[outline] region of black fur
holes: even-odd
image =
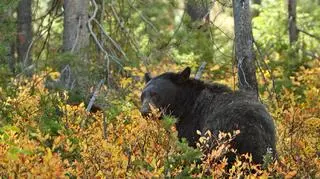
[[[190,73],[186,76],[188,69],[180,73],[165,73],[153,78],[150,77],[141,97],[142,103],[141,113],[144,114],[150,112],[149,103],[160,109],[166,114],[174,115],[178,120],[176,125],[179,138],[186,138],[191,146],[195,146],[199,136],[195,130],[199,130],[203,133],[209,130],[214,134],[217,135],[219,131],[228,132],[235,130],[240,130],[240,133],[233,142],[233,146],[240,154],[247,153],[251,153],[255,163],[263,164],[263,155],[266,154],[267,148],[271,148],[275,155],[275,129],[273,121],[266,109],[264,105],[259,102],[254,96],[244,92],[238,91],[233,91],[225,85],[215,83],[211,84],[207,84],[201,81],[189,78]]]

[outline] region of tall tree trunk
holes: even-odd
[[[89,45],[89,31],[88,27],[89,9],[89,4],[90,0],[64,0],[64,20],[63,43],[63,51],[71,53],[77,55],[76,60],[74,64],[63,64],[61,74],[59,81],[64,87],[65,90],[69,91],[70,97],[70,102],[78,102],[84,99],[84,95],[86,92],[86,88],[88,77],[85,75],[88,75],[88,64],[86,60],[88,59],[87,52]],[[80,84],[80,79],[82,80]]]
[[[6,54],[2,55],[0,53],[0,65],[5,64],[7,64],[9,68],[10,71],[14,74],[15,74],[15,61],[14,56],[15,50],[14,45],[14,41],[11,37],[12,32],[15,30],[6,28],[8,27],[17,20],[12,16],[13,13],[11,7],[10,7],[0,12],[4,14],[1,16],[0,17],[0,24],[2,24],[5,28],[0,28],[0,34],[4,34],[3,35],[1,38],[3,45],[4,46],[6,50]]]
[[[238,71],[239,89],[241,90],[254,92],[254,93],[258,98],[258,92],[256,76],[255,59],[255,54],[253,48],[253,39],[251,22],[251,18],[249,0],[233,0],[233,10],[234,20],[235,42],[235,51],[236,59],[238,66]]]
[[[84,49],[89,45],[89,34],[87,25],[88,19],[89,0],[64,0],[64,21],[63,44],[63,50],[75,53],[79,52]]]
[[[15,74],[16,72],[15,66],[15,62],[16,60],[14,56],[15,50],[15,44],[13,41],[12,43],[8,43],[7,46],[7,54],[8,66],[12,74]]]
[[[296,24],[296,7],[297,3],[296,0],[288,0],[288,22],[289,38],[290,44],[291,44],[295,43],[298,39],[298,30]]]
[[[18,61],[22,63],[23,67],[23,68],[27,67],[32,64],[31,56],[31,52],[32,32],[32,7],[31,9],[32,4],[32,0],[21,0],[19,3],[17,10],[17,43]]]
[[[186,11],[191,18],[192,21],[200,20],[200,21],[207,16],[209,16],[209,10],[210,12],[209,5],[209,1],[207,0],[186,0],[185,4],[186,8]]]

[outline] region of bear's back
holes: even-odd
[[[257,100],[256,97],[249,93],[240,91],[223,91],[218,93],[210,88],[205,88],[200,94],[197,99],[193,108],[192,114],[199,119],[199,129],[203,134],[209,129],[214,135],[218,135],[219,131],[226,132],[231,132],[235,130],[240,130],[240,135],[236,137],[234,146],[240,153],[244,153],[248,152],[252,153],[254,161],[258,163],[262,163],[262,157],[269,147],[275,150],[275,127],[272,119],[264,105]]]

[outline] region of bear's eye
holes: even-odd
[[[159,102],[160,98],[159,94],[157,92],[151,91],[150,94],[150,96],[154,102]]]
[[[157,97],[158,95],[156,92],[152,91],[151,93],[150,91],[150,96],[153,97]]]

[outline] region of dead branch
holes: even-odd
[[[88,23],[87,23],[90,34],[93,38],[95,42],[103,53],[105,54],[105,56],[108,60],[110,59],[109,56],[108,52],[106,51],[98,39],[96,35],[93,31],[92,26],[92,20],[93,22],[95,18],[98,11],[98,6],[96,2],[94,1],[96,0],[92,0],[92,2],[94,6],[94,11],[90,18],[88,19]],[[117,60],[113,58],[110,58],[119,65],[122,66],[120,62],[120,61]]]
[[[297,29],[299,33],[300,32],[301,32],[311,37],[316,39],[316,40],[320,41],[320,37],[310,33],[299,28]]]
[[[113,40],[113,38],[107,34],[107,33],[103,28],[101,24],[99,23],[97,19],[93,19],[96,24],[97,24],[101,31],[103,35],[105,35],[117,49],[126,59],[128,59],[125,53],[122,49],[119,44],[114,41],[116,40]]]
[[[276,98],[277,101],[279,97],[278,96],[275,90],[275,81],[274,76],[270,68],[266,62],[265,63],[264,57],[267,55],[263,55],[261,51],[260,47],[254,39],[253,42],[253,43],[256,48],[258,53],[260,57],[262,62],[266,68],[268,72],[270,75],[272,83],[272,91]],[[258,68],[261,73],[264,80],[266,83],[266,79],[263,73],[261,67],[262,69],[262,67],[258,61],[257,59],[256,61],[258,65]],[[271,97],[272,95],[272,94],[270,90],[268,88],[268,92]]]
[[[142,14],[141,11],[140,11],[134,6],[130,3],[129,2],[129,6],[132,8],[138,13],[142,20],[146,22],[155,32],[159,32],[159,31],[153,24],[153,23]]]
[[[81,19],[82,21],[81,16],[79,16],[78,23],[77,27],[76,38],[72,47],[71,52],[72,53],[73,53],[78,42],[79,32],[80,34]]]
[[[195,76],[195,79],[199,80],[201,77],[207,63],[206,62],[202,62],[202,63],[197,72]]]
[[[104,83],[105,79],[102,79],[97,86],[92,96],[86,109],[86,110],[88,113],[91,109],[98,94],[101,87]]]

